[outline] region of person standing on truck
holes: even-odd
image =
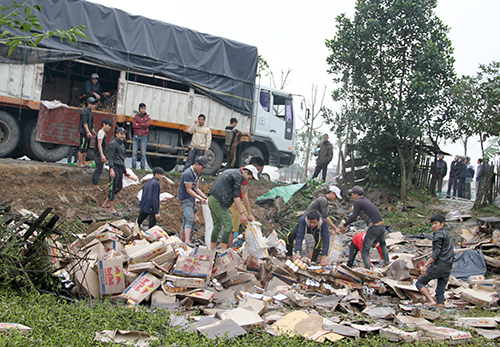
[[[201,156],[206,156],[211,145],[212,138],[211,131],[205,124],[206,118],[204,114],[200,114],[194,124],[189,127],[188,131],[192,136],[190,145],[188,147],[188,157],[185,166],[184,170],[190,167],[194,162],[196,157]]]
[[[325,183],[328,169],[327,166],[331,161],[333,157],[333,147],[329,140],[329,135],[324,133],[323,137],[323,141],[319,145],[314,155],[318,157],[316,161],[317,163],[314,173],[312,178],[316,178],[319,174],[322,170],[322,179]]]
[[[183,172],[179,186],[178,195],[179,202],[183,212],[183,221],[181,229],[181,240],[185,242],[187,245],[191,246],[191,233],[195,226],[195,221],[196,199],[198,199],[203,203],[207,203],[207,196],[199,189],[199,181],[201,177],[201,174],[205,168],[211,169],[208,160],[205,156],[200,156],[196,158],[195,163]]]
[[[149,129],[151,122],[151,117],[146,112],[146,105],[143,103],[139,103],[139,112],[134,117],[132,124],[133,132],[134,132],[133,139],[132,169],[136,169],[137,161],[137,155],[140,144],[141,156],[140,164],[141,166],[141,170],[145,170],[146,162],[146,154],[148,138]]]
[[[94,97],[90,97],[86,100],[87,105],[81,113],[80,118],[79,125],[80,141],[78,157],[79,158],[78,167],[83,168],[89,168],[89,166],[85,164],[86,159],[86,155],[92,138],[96,136],[96,132],[93,128],[93,115],[92,111],[96,109],[97,101]]]
[[[354,206],[352,214],[344,224],[340,226],[340,231],[344,233],[347,226],[354,222],[359,214],[368,227],[363,243],[362,250],[361,250],[363,262],[366,269],[371,269],[369,254],[370,249],[377,239],[381,248],[385,264],[389,264],[390,262],[385,236],[385,228],[383,219],[377,207],[368,199],[364,196],[364,190],[359,186],[355,186],[347,192],[351,193],[354,202]]]
[[[108,159],[110,182],[108,196],[102,206],[105,208],[109,208],[109,213],[113,214],[119,217],[121,217],[120,213],[116,211],[114,204],[116,195],[122,188],[123,176],[131,176],[126,172],[125,165],[125,147],[124,143],[126,136],[126,131],[123,127],[119,127],[116,131],[116,138],[112,141],[110,143],[108,147]]]
[[[92,97],[98,101],[102,102],[105,95],[109,97],[109,93],[102,93],[101,90],[101,86],[98,80],[100,76],[96,73],[92,73],[90,79],[86,80],[84,83],[83,92],[80,98],[83,102],[84,101],[90,97]]]
[[[107,132],[111,129],[112,125],[112,121],[108,118],[104,118],[101,123],[101,129],[97,132],[96,145],[94,149],[95,164],[95,168],[92,179],[93,187],[95,189],[102,191],[99,185],[99,180],[103,170],[104,166],[108,161],[106,157],[106,148]]]
[[[140,228],[142,223],[147,217],[149,222],[148,227],[151,228],[155,226],[157,220],[161,220],[161,216],[159,212],[160,200],[160,187],[159,180],[163,177],[164,171],[161,167],[154,167],[153,170],[153,178],[147,182],[144,186],[142,190],[142,195],[140,205],[140,213],[136,221],[137,224]]]
[[[220,231],[224,228],[221,243],[221,249],[227,249],[230,235],[233,229],[233,224],[229,208],[234,202],[236,206],[241,219],[242,224],[247,224],[247,218],[245,217],[243,207],[241,203],[240,194],[242,183],[252,178],[258,181],[258,172],[254,165],[248,165],[243,168],[231,169],[226,170],[221,173],[212,185],[209,192],[208,203],[213,221],[213,229],[211,237],[211,250],[216,249]]]

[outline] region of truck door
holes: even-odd
[[[294,130],[294,121],[293,108],[292,106],[293,100],[291,96],[272,92],[272,111],[270,117],[269,135],[275,144],[279,151],[291,151],[293,142]]]

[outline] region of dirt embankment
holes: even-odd
[[[105,190],[101,191],[92,189],[92,179],[93,169],[83,169],[70,165],[18,160],[5,158],[0,160],[0,202],[10,199],[9,205],[15,210],[25,209],[40,214],[46,207],[53,207],[52,212],[60,217],[61,221],[73,222],[80,218],[116,219],[116,217],[108,213],[106,208],[100,207],[107,196],[108,174],[105,170],[101,176],[100,185]],[[161,186],[161,191],[170,193],[175,197],[161,203],[161,212],[162,220],[158,224],[170,232],[177,232],[181,229],[183,212],[176,197],[179,188],[180,174],[170,174],[165,175],[175,183],[173,185],[162,179]],[[273,207],[262,208],[254,203],[255,198],[266,193],[276,185],[272,183],[258,182],[249,182],[249,195],[254,216],[258,221],[262,222],[267,230],[273,230],[275,226],[267,222],[275,212]],[[116,199],[117,210],[129,221],[135,220],[140,210],[137,194],[142,188],[143,184],[139,184],[124,188],[118,195]],[[204,176],[200,185],[203,192],[207,193],[215,177]],[[201,210],[199,216],[203,220]],[[204,226],[199,226],[201,232]]]

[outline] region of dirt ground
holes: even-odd
[[[92,190],[92,179],[93,169],[84,169],[66,164],[47,163],[1,158],[0,163],[0,204],[7,200],[13,210],[25,209],[39,214],[48,207],[53,207],[52,212],[60,217],[60,221],[73,222],[79,219],[112,220],[117,218],[108,213],[106,208],[100,207],[107,195],[108,177],[106,170],[101,176],[100,185],[105,191]],[[181,229],[183,212],[176,197],[179,187],[180,173],[169,173],[165,175],[175,183],[170,185],[165,179],[161,183],[161,191],[170,193],[175,197],[161,203],[160,212],[162,219],[158,224],[171,233],[176,233]],[[253,213],[257,220],[264,224],[264,230],[273,230],[276,226],[268,222],[276,210],[272,207],[262,208],[254,203],[255,198],[264,194],[277,185],[275,183],[260,182],[249,182],[249,195]],[[116,199],[116,208],[128,222],[135,220],[140,211],[137,193],[142,189],[143,183],[124,188],[118,195]],[[200,187],[206,194],[209,190],[214,177],[203,176]],[[204,229],[202,224],[198,227],[200,236]],[[201,207],[198,214],[203,222]],[[146,174],[138,174],[140,179]]]

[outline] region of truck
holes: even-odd
[[[218,37],[81,0],[32,0],[27,3],[42,6],[42,12],[37,14],[44,30],[68,29],[79,24],[86,26],[85,34],[88,38],[73,44],[53,37],[43,41],[36,47],[18,47],[9,55],[7,46],[0,43],[0,157],[28,155],[29,159],[52,162],[59,161],[67,156],[71,147],[79,144],[78,128],[79,116],[84,106],[80,98],[85,81],[94,73],[98,73],[102,91],[110,94],[94,112],[94,126],[97,131],[103,118],[110,118],[113,123],[112,133],[119,125],[127,130],[126,153],[131,154],[133,132],[131,124],[140,103],[145,103],[152,119],[146,154],[149,167],[162,166],[167,172],[185,161],[191,137],[188,130],[200,114],[206,115],[206,122],[212,133],[212,143],[207,155],[211,169],[205,170],[206,174],[215,174],[228,159],[228,152],[224,148],[227,127],[232,117],[238,120],[238,129],[245,134],[237,148],[237,159],[233,166],[245,165],[254,156],[261,156],[267,165],[283,167],[293,164],[295,156],[293,152],[296,118],[294,96],[284,91],[262,86],[257,81],[258,52],[256,47],[224,38]],[[10,0],[0,0],[1,6],[7,6]]]

